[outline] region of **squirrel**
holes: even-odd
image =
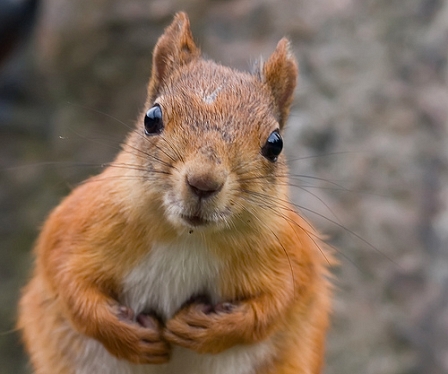
[[[288,172],[284,154],[282,136],[292,101],[298,74],[298,66],[287,39],[283,38],[265,63],[258,63],[253,72],[240,72],[203,58],[193,39],[187,14],[181,12],[176,15],[155,46],[145,109],[113,162],[101,173],[80,184],[49,215],[36,242],[34,272],[20,299],[18,325],[35,374],[84,374],[98,373],[155,374],[316,374],[322,371],[325,340],[331,306],[330,266],[335,261],[315,229],[295,211],[288,195]]]

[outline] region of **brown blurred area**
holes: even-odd
[[[46,215],[70,189],[89,175],[97,173],[117,152],[121,141],[142,110],[153,45],[177,10],[188,11],[196,40],[206,55],[224,64],[245,70],[261,55],[267,58],[283,35],[289,36],[300,65],[301,76],[285,139],[291,170],[291,194],[304,213],[328,238],[337,249],[341,265],[334,270],[336,287],[333,320],[328,342],[326,374],[448,374],[448,0],[77,0],[41,0],[36,12],[18,24],[35,28],[0,30],[0,134],[0,374],[29,373],[14,325],[17,299],[30,271],[32,244]],[[1,0],[0,19],[3,5],[13,0]]]

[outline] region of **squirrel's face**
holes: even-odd
[[[144,150],[138,158],[150,175],[151,190],[156,190],[161,201],[168,220],[176,226],[216,228],[233,227],[237,222],[250,220],[252,216],[260,216],[257,208],[272,209],[272,201],[285,198],[285,186],[286,168],[282,152],[282,141],[279,122],[276,118],[270,94],[256,76],[235,71],[208,61],[201,60],[182,68],[171,77],[169,83],[159,93],[141,120],[133,141],[138,143],[137,148]]]
[[[279,217],[286,198],[287,171],[283,155],[281,132],[291,103],[297,75],[297,67],[294,59],[289,52],[287,40],[282,40],[269,60],[254,74],[239,72],[202,59],[199,50],[193,42],[187,19],[179,14],[173,23],[159,40],[155,49],[146,112],[137,125],[137,129],[126,145],[135,158],[133,162],[139,165],[138,170],[145,170],[148,195],[154,201],[159,201],[166,219],[177,228],[213,230],[249,226],[276,212]]]

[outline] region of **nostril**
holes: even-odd
[[[189,187],[194,194],[200,198],[207,198],[212,196],[216,194],[221,190],[223,186],[223,182],[212,177],[208,175],[187,175],[186,179]]]

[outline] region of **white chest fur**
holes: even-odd
[[[182,242],[178,242],[168,245],[157,245],[151,251],[126,277],[123,283],[122,303],[132,308],[136,314],[145,311],[154,311],[158,313],[164,318],[170,318],[180,307],[184,303],[196,294],[208,294],[215,303],[219,298],[219,292],[217,288],[217,279],[221,265],[213,255],[200,241],[191,239]]]
[[[221,266],[218,260],[201,242],[192,239],[188,240],[167,245],[158,245],[124,278],[123,285],[122,303],[132,308],[136,315],[143,311],[155,311],[164,318],[170,318],[192,295],[207,294],[214,303],[220,301],[220,297],[217,282]],[[179,347],[174,347],[170,363],[162,365],[133,365],[125,361],[118,360],[113,357],[103,348],[101,344],[93,340],[88,340],[85,357],[75,374],[83,374],[99,373],[110,374],[254,374],[254,368],[267,359],[272,351],[272,344],[268,341],[251,346],[236,346],[218,355],[200,355],[190,350]]]

